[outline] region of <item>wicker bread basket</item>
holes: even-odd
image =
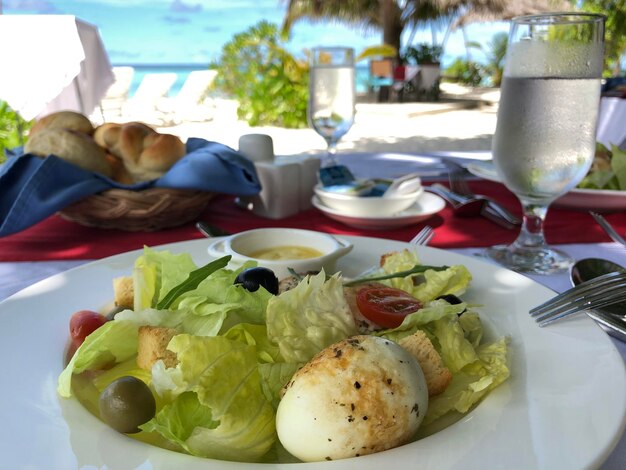
[[[111,189],[85,198],[61,210],[58,214],[63,218],[86,226],[129,231],[156,231],[162,229],[181,225],[197,218],[205,208],[210,200],[216,194],[203,191],[162,188],[152,188],[138,191],[119,189]]]

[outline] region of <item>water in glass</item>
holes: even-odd
[[[333,157],[337,143],[348,131],[354,122],[356,94],[355,85],[354,52],[352,48],[334,47],[320,47],[313,49],[310,67],[310,93],[308,109],[308,117],[311,127],[326,140],[330,157]]]
[[[492,146],[494,163],[501,181],[520,199],[523,211],[523,223],[519,236],[512,244],[493,247],[486,251],[487,256],[505,266],[520,272],[547,274],[567,269],[574,262],[569,256],[548,246],[544,237],[543,225],[550,203],[574,187],[586,174],[593,160],[595,148],[595,132],[600,96],[604,34],[604,17],[600,15],[580,13],[550,13],[539,15],[513,18],[510,31],[495,133]]]

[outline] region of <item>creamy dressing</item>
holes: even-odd
[[[309,247],[290,245],[286,245],[284,246],[279,246],[266,248],[252,252],[249,256],[253,258],[268,260],[282,260],[305,259],[316,258],[321,256],[324,254],[318,250]]]

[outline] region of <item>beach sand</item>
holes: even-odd
[[[430,103],[358,103],[356,107],[355,123],[338,144],[338,151],[365,152],[385,152],[414,153],[438,151],[455,151],[490,150],[492,137],[495,130],[497,107],[497,96],[487,90],[483,93],[462,88],[445,93],[443,101]],[[173,133],[185,140],[190,137],[198,137],[222,143],[236,149],[240,135],[254,133],[267,134],[273,138],[275,155],[318,154],[325,152],[326,145],[323,139],[311,129],[287,129],[276,127],[252,127],[236,118],[236,102],[228,100],[214,100],[215,108],[212,120],[204,122],[185,122],[179,125],[157,128],[161,132]]]

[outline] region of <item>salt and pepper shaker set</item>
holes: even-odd
[[[314,193],[314,187],[318,181],[318,174],[320,167],[320,158],[313,156],[301,156],[275,157],[272,138],[264,134],[247,134],[240,137],[239,142],[239,152],[248,158],[254,163],[262,189],[261,193],[255,196],[239,197],[236,202],[259,216],[274,219],[282,219],[312,207],[311,199]]]

